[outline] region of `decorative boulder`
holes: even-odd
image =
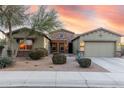
[[[87,58],[82,58],[78,60],[78,62],[80,66],[80,67],[84,67],[85,68],[90,67],[91,63],[91,59]]]
[[[53,54],[52,60],[53,64],[65,64],[66,62],[66,56],[63,54],[62,54],[57,53]]]

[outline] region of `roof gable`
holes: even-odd
[[[81,35],[81,36],[84,35],[88,34],[99,31],[104,31],[109,33],[112,34],[119,36],[121,36],[121,35],[117,33],[110,30],[106,29],[102,27],[95,29],[82,34]]]
[[[25,32],[30,31],[34,31],[30,28],[26,27],[22,27],[22,28],[17,29],[13,31],[12,30],[12,34],[16,34],[22,31],[27,31]],[[44,36],[50,40],[50,37],[46,35],[46,34],[36,30],[36,31],[40,33]],[[7,34],[9,35],[9,31]]]
[[[121,35],[119,34],[110,30],[100,27],[100,28],[95,29],[82,34],[81,34],[73,39],[74,40],[80,37],[81,36],[89,35],[94,33],[97,32],[103,31],[104,32],[108,32],[106,33],[111,34],[119,37],[123,35]]]
[[[65,32],[75,34],[75,33],[65,29],[61,29],[54,31],[50,32],[50,34],[52,34],[58,32]]]

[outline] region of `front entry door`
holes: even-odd
[[[72,43],[69,43],[68,46],[68,52],[71,53],[72,53],[73,49]]]
[[[64,53],[64,43],[60,43],[59,46],[59,51],[60,53]]]

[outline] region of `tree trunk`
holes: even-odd
[[[8,21],[9,34],[9,41],[8,39],[9,43],[9,47],[8,45],[9,48],[12,52],[11,58],[13,54],[12,41],[12,32],[11,21]]]

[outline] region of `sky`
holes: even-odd
[[[58,12],[59,18],[59,19],[63,24],[64,25],[63,28],[64,28],[71,31],[77,33],[75,34],[80,34],[86,32],[100,27],[104,27],[105,28],[121,34],[124,34],[124,5],[93,5],[59,5],[55,6],[56,5],[52,6],[47,6],[49,7],[47,8],[54,9]],[[35,12],[37,11],[39,6],[31,6],[31,12]]]

